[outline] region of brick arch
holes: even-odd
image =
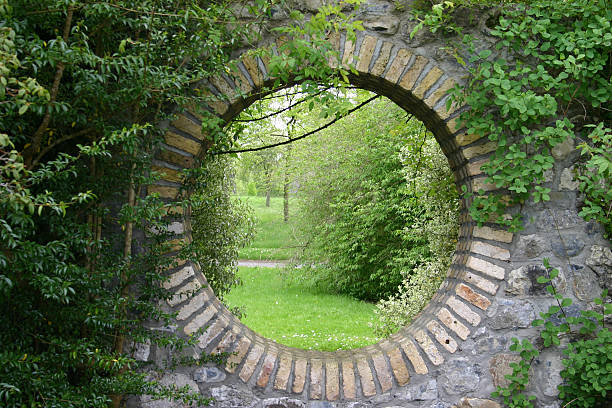
[[[177,292],[168,302],[168,308],[178,313],[176,323],[183,335],[190,336],[205,327],[197,340],[198,352],[232,352],[225,368],[226,374],[264,395],[285,395],[307,400],[352,401],[400,390],[416,378],[432,376],[436,369],[454,356],[462,355],[461,344],[488,318],[485,314],[505,277],[513,234],[490,226],[476,227],[468,215],[463,202],[458,244],[447,278],[430,302],[410,325],[375,345],[349,351],[329,352],[299,350],[276,343],[259,335],[244,325],[222,306],[208,287],[204,276],[196,264],[187,262],[172,271],[166,287]],[[495,189],[485,183],[480,167],[495,148],[493,144],[478,139],[459,127],[458,116],[463,107],[445,108],[446,92],[460,81],[435,61],[419,54],[413,49],[367,33],[353,42],[341,34],[330,39],[341,56],[342,64],[354,63],[358,74],[349,76],[352,84],[386,96],[424,122],[434,134],[448,159],[459,187],[466,186],[469,191]],[[168,126],[163,149],[155,162],[155,169],[164,173],[164,179],[148,190],[171,200],[177,196],[180,185],[179,170],[194,165],[194,158],[204,150],[200,119],[194,112],[186,111]],[[269,80],[266,59],[242,55],[231,73],[208,81],[208,91],[219,98],[207,107],[228,121],[255,99],[257,93]],[[178,240],[191,240],[188,212],[183,219],[172,224]],[[192,298],[180,295],[197,289],[201,290]]]

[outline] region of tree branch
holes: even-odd
[[[33,155],[37,153],[40,149],[43,134],[49,124],[51,116],[51,108],[56,100],[59,89],[60,82],[64,71],[65,65],[63,61],[57,63],[57,68],[50,92],[50,97],[45,114],[41,123],[32,137],[32,143],[30,150],[26,155],[26,165],[29,169],[32,164]],[[70,6],[67,11],[62,38],[65,43],[68,41],[74,10],[74,6]]]
[[[42,157],[52,149],[61,143],[75,138],[86,134],[92,131],[95,128],[86,128],[71,134],[64,136],[59,139],[55,140],[54,142],[42,149],[40,153],[32,160],[31,167],[32,168],[36,166]]]
[[[231,150],[212,153],[214,155],[237,153],[249,152],[254,151],[260,151],[266,149],[288,144],[295,141],[302,139],[318,132],[325,129],[333,124],[339,120],[349,115],[358,110],[367,104],[380,97],[380,95],[376,95],[372,97],[353,108],[349,110],[343,115],[335,118],[335,119],[320,127],[295,138],[291,138],[285,141],[269,145],[252,148],[241,149],[235,150]]]

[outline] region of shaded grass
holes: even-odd
[[[357,348],[372,344],[379,340],[368,323],[374,318],[374,305],[344,296],[321,293],[287,281],[282,278],[282,270],[275,268],[253,268],[239,267],[239,274],[245,285],[233,289],[223,300],[230,306],[244,306],[246,314],[241,320],[246,325],[261,335],[291,347],[329,351]]]
[[[271,197],[271,207],[265,207],[265,197],[247,196],[238,196],[242,201],[247,203],[253,208],[256,219],[256,235],[252,244],[245,248],[240,249],[239,254],[239,259],[265,260],[285,260],[291,258],[292,250],[291,246],[295,244],[292,233],[291,218],[288,223],[283,221],[283,197]]]

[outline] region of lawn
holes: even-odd
[[[256,235],[254,241],[249,247],[243,248],[239,252],[239,259],[264,260],[285,260],[290,258],[292,250],[291,246],[295,244],[292,233],[291,220],[288,223],[283,221],[283,197],[271,197],[271,207],[265,207],[265,197],[249,196],[239,196],[241,200],[247,202],[254,210],[256,221]]]
[[[244,306],[246,314],[241,320],[246,325],[261,335],[285,345],[303,349],[312,349],[326,351],[345,350],[373,344],[379,340],[374,334],[368,324],[374,317],[374,305],[347,297],[321,293],[301,287],[297,284],[285,282],[282,277],[282,270],[275,268],[253,268],[239,267],[239,275],[244,282],[243,286],[234,288],[224,299],[229,306]]]

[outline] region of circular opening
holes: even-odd
[[[202,248],[199,264],[218,298],[246,325],[262,336],[291,347],[328,351],[352,349],[373,344],[409,324],[428,302],[445,278],[457,240],[459,201],[452,173],[438,143],[422,122],[390,100],[362,89],[328,89],[323,86],[307,95],[298,87],[291,87],[264,97],[237,115],[228,127],[239,141],[233,149],[238,157],[220,154],[204,164],[210,182],[198,193],[200,205],[192,209],[192,237]],[[237,255],[242,259],[237,268],[232,258]],[[247,248],[238,248],[251,239]]]

